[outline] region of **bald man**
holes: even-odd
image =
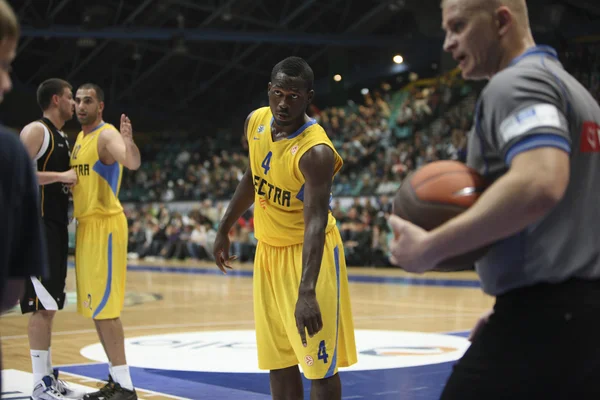
[[[424,273],[444,259],[488,245],[491,250],[475,264],[484,292],[497,298],[494,308],[481,319],[471,334],[471,346],[454,368],[441,399],[600,399],[600,253],[600,108],[589,92],[564,70],[553,48],[535,45],[530,29],[525,0],[444,0],[442,4],[443,28],[446,33],[444,48],[458,62],[464,79],[490,79],[476,105],[473,127],[468,139],[467,163],[488,179],[491,185],[468,211],[429,233],[395,216],[389,219],[396,236],[391,244],[392,262],[411,272]]]

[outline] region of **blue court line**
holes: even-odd
[[[130,366],[130,373],[134,385],[139,388],[191,399],[232,400],[271,400],[268,373],[233,373],[163,370]],[[447,362],[438,364],[382,370],[354,371],[340,371],[344,395],[344,398],[362,400],[435,400],[439,398],[447,378],[450,374],[453,362]],[[61,371],[102,380],[107,380],[108,365],[103,363],[60,367]],[[302,376],[305,398],[310,397],[310,382]]]
[[[469,330],[465,331],[451,332],[448,332],[444,334],[449,335],[461,337],[468,338],[469,335],[471,331]]]
[[[135,386],[140,389],[151,390],[160,393],[192,399],[207,398],[214,400],[242,399],[247,400],[270,400],[270,396],[264,393],[251,391],[239,386],[235,387],[239,382],[233,378],[233,384],[223,384],[224,382],[213,383],[208,380],[194,379],[189,379],[185,372],[160,370],[130,366],[130,375]],[[108,364],[102,363],[71,366],[58,368],[62,371],[106,381],[108,374]],[[228,378],[235,374],[224,374]],[[264,374],[266,379],[268,385],[268,375]]]
[[[375,275],[348,275],[349,282],[394,285],[429,286],[472,288],[480,288],[480,282],[477,280],[464,280],[433,278],[405,277],[373,276]],[[221,271],[215,266],[215,268],[186,267],[150,265],[128,265],[128,271],[168,273],[199,275],[223,275]],[[226,276],[243,277],[252,277],[254,272],[246,270],[229,270]],[[71,262],[69,264],[71,267],[75,265]]]

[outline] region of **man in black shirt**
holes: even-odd
[[[33,375],[34,389],[47,376],[53,390],[67,397],[80,397],[79,393],[75,394],[66,384],[58,379],[58,371],[52,368],[50,344],[52,323],[56,311],[63,308],[65,299],[65,283],[67,272],[68,246],[68,216],[70,187],[77,182],[77,175],[70,167],[70,148],[66,135],[59,130],[73,117],[74,109],[72,86],[64,80],[53,78],[41,83],[37,91],[37,101],[43,113],[43,117],[25,126],[21,133],[21,139],[28,151],[31,158],[37,165],[40,199],[40,210],[45,229],[50,273],[47,280],[32,276],[26,282],[25,295],[21,302],[22,313],[32,313],[28,328]],[[48,391],[34,390],[33,399],[55,398]]]
[[[0,298],[1,302],[0,313],[15,306],[23,294],[24,279],[31,275],[47,276],[45,243],[42,232],[37,190],[37,181],[30,160],[24,147],[15,135],[0,125],[0,197],[0,225],[4,232],[0,241]],[[11,90],[10,66],[15,56],[20,33],[20,27],[13,10],[4,0],[0,0],[0,103],[4,95]]]
[[[1,313],[16,307],[24,292],[24,282],[30,275],[47,276],[48,272],[45,243],[42,228],[39,209],[36,177],[26,150],[19,141],[17,135],[0,125],[0,169],[2,173],[0,177],[0,225],[4,231],[0,245],[0,285]],[[1,43],[0,45],[0,62],[4,57]],[[0,14],[2,12],[4,0],[0,0]],[[0,75],[4,74],[4,70],[0,67]]]

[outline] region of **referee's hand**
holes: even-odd
[[[483,314],[485,315],[481,316],[477,323],[471,332],[468,338],[469,341],[473,342],[477,336],[477,335],[481,333],[481,331],[485,325],[488,321],[491,315],[492,315],[494,311],[493,309]]]

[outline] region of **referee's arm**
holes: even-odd
[[[483,114],[480,133],[488,145],[494,144],[497,154],[503,158],[507,171],[488,188],[471,208],[431,232],[430,239],[437,255],[443,259],[476,249],[521,232],[547,214],[562,200],[570,181],[570,164],[571,140],[563,100],[558,95],[562,88],[549,77],[543,81],[536,75],[518,68],[509,68],[494,78],[482,94]]]

